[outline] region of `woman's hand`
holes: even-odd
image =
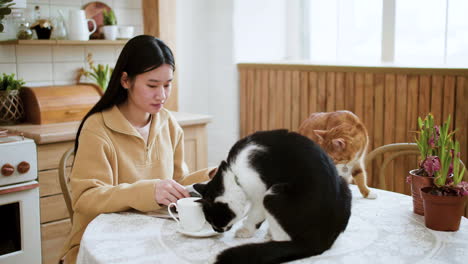
[[[155,199],[158,204],[167,205],[171,203],[175,203],[179,199],[187,197],[190,197],[189,192],[181,185],[175,181],[171,179],[167,179],[163,180],[159,180],[155,185]]]

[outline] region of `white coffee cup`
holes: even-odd
[[[206,222],[202,208],[201,204],[195,201],[201,198],[193,197],[186,198],[178,199],[177,203],[171,203],[168,207],[168,211],[172,218],[178,223],[180,228],[186,231],[192,232],[196,232],[201,230]],[[176,218],[170,210],[172,206],[176,207],[178,213],[179,219]]]

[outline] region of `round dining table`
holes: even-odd
[[[406,195],[372,188],[379,197],[374,200],[363,198],[354,184],[349,186],[353,195],[351,216],[346,230],[340,235],[331,248],[320,255],[290,262],[291,263],[312,263],[316,264],[347,263],[371,264],[386,263],[392,264],[409,263],[440,264],[444,263],[457,264],[468,264],[468,218],[462,217],[460,228],[457,232],[446,232],[434,231],[425,227],[424,217],[414,214],[412,210],[412,198]],[[212,263],[218,253],[227,248],[247,243],[265,242],[268,223],[264,223],[252,238],[235,238],[234,234],[240,223],[236,224],[229,232],[209,237],[200,238],[187,236],[176,231],[178,226],[175,221],[155,215],[135,212],[124,212],[120,213],[101,214],[89,224],[83,236],[77,260],[79,264],[129,263],[136,264],[142,263],[186,264],[190,263],[201,264]]]

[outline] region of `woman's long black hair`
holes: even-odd
[[[77,152],[79,143],[79,138],[83,125],[89,116],[95,113],[103,111],[126,101],[127,97],[127,91],[121,84],[121,77],[123,72],[126,72],[130,80],[134,80],[137,75],[147,72],[159,67],[164,64],[171,65],[175,71],[175,63],[173,54],[169,47],[161,40],[152,36],[146,35],[141,35],[135,37],[128,41],[121,52],[114,69],[106,91],[97,103],[84,117],[78,129],[75,141],[75,146],[74,151]]]

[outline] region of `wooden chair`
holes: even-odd
[[[386,156],[380,166],[380,170],[378,174],[379,184],[376,188],[387,190],[386,180],[385,175],[385,170],[388,164],[393,160],[399,156],[414,154],[419,154],[419,150],[416,143],[396,143],[392,144],[388,144],[377,148],[372,151],[366,155],[365,163],[365,167],[368,168],[373,160],[378,156],[388,153],[392,153],[392,155]]]
[[[67,164],[69,164],[69,159],[73,157],[74,155],[74,147],[72,147],[65,152],[62,157],[59,164],[59,179],[61,188],[66,205],[70,216],[70,220],[73,221],[73,209],[71,201],[71,189],[69,185],[70,182],[69,175],[67,175]]]
[[[395,143],[393,144],[389,144],[379,147],[368,153],[365,160],[365,165],[367,169],[374,158],[375,159],[378,155],[389,153],[393,153],[385,157],[380,167],[380,170],[378,174],[379,182],[379,186],[376,188],[387,190],[385,174],[385,170],[388,164],[398,156],[406,155],[415,154],[419,155],[419,150],[416,143]],[[465,208],[465,214],[464,212],[465,217],[468,217],[468,203]],[[468,180],[468,169],[464,175],[464,181]],[[464,163],[460,160],[462,166],[465,167]]]

